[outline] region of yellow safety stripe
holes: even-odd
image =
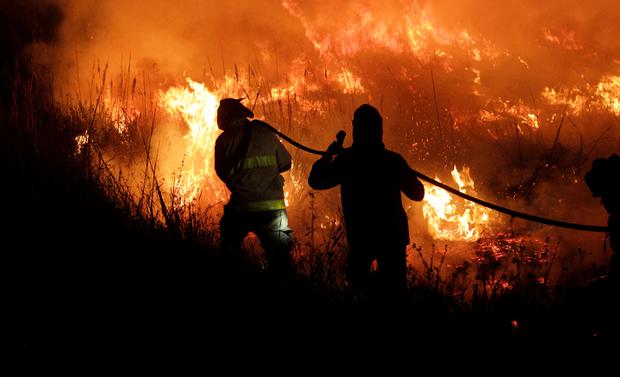
[[[263,155],[261,156],[251,156],[246,158],[243,162],[242,169],[251,169],[265,167],[277,167],[277,161],[275,155]]]
[[[282,198],[277,200],[269,200],[261,201],[246,203],[243,207],[248,211],[254,212],[265,211],[270,211],[284,209],[286,208],[285,202]]]

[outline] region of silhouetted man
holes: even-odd
[[[222,252],[227,256],[240,257],[242,253],[242,242],[249,231],[255,233],[265,250],[269,265],[269,270],[282,279],[289,277],[292,271],[290,254],[292,241],[284,199],[283,185],[284,180],[280,173],[291,169],[291,156],[273,133],[264,128],[252,124],[261,122],[247,119],[255,117],[253,112],[241,104],[240,100],[228,98],[220,101],[217,116],[218,127],[224,131],[217,139],[215,145],[215,169],[218,176],[231,192],[230,202],[226,204],[220,226]]]
[[[618,254],[620,251],[620,156],[613,154],[607,159],[603,158],[599,158],[593,161],[591,170],[586,173],[585,177],[585,181],[592,192],[594,197],[600,197],[602,203],[609,215],[608,223],[610,244],[613,250],[613,254],[610,262],[609,277],[613,282],[618,283],[620,280],[620,260]]]
[[[372,292],[372,264],[376,259],[378,267],[377,274],[378,286],[385,294],[403,297],[407,290],[406,257],[406,246],[410,243],[407,217],[402,205],[401,191],[412,200],[421,201],[424,196],[424,187],[401,155],[385,149],[382,139],[383,131],[383,121],[379,111],[366,103],[355,111],[353,119],[353,144],[351,148],[344,149],[334,159],[333,155],[342,147],[337,143],[331,143],[327,154],[314,163],[309,178],[309,184],[313,189],[322,190],[341,185],[341,198],[349,249],[347,261],[347,275],[352,287],[363,292]]]

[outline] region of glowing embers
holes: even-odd
[[[540,127],[539,117],[536,110],[529,106],[524,104],[522,100],[517,101],[517,103],[513,103],[509,100],[505,100],[501,98],[487,101],[487,109],[480,110],[479,119],[484,122],[493,122],[505,119],[513,119],[521,133],[524,127],[531,129],[539,129]]]
[[[485,208],[463,199],[454,197],[443,189],[425,183],[425,196],[423,206],[424,217],[427,221],[429,231],[435,239],[459,241],[476,241],[490,225],[490,214]],[[471,178],[469,168],[464,166],[460,173],[455,166],[451,173],[454,181],[458,186],[459,191],[472,195],[476,195],[473,178]]]
[[[187,86],[170,87],[166,92],[160,92],[160,99],[163,108],[172,116],[180,116],[189,128],[189,132],[184,136],[185,148],[184,159],[179,176],[175,178],[172,190],[181,205],[185,205],[196,199],[205,183],[212,186],[211,199],[223,199],[224,191],[218,187],[219,180],[215,179],[215,174],[213,164],[214,147],[218,132],[216,118],[219,101],[218,96],[210,91],[202,84],[187,78]]]

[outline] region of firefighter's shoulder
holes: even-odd
[[[400,154],[396,152],[386,149],[385,148],[385,153],[384,155],[386,159],[386,162],[394,164],[402,165],[403,164],[408,165],[404,157]]]

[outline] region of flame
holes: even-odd
[[[175,86],[160,92],[160,99],[161,105],[172,117],[180,117],[189,128],[187,134],[183,137],[184,159],[180,168],[180,172],[169,189],[173,191],[178,201],[177,205],[184,206],[193,202],[208,189],[206,200],[211,203],[226,200],[226,191],[223,184],[215,174],[213,158],[215,141],[220,132],[216,121],[219,98],[229,97],[232,91],[237,96],[236,89],[240,89],[240,83],[227,75],[219,86],[220,90],[208,90],[203,83],[186,78],[187,85]],[[285,186],[285,198],[287,206],[295,201],[295,197],[301,197],[300,191],[303,179],[294,165]],[[279,101],[283,97],[294,96],[300,81],[293,80],[290,85],[270,88],[270,101]]]
[[[620,76],[606,76],[599,82],[596,88],[596,94],[600,97],[605,108],[611,111],[616,115],[620,115]]]
[[[82,150],[87,143],[89,142],[90,138],[89,134],[87,129],[84,134],[79,135],[75,137],[76,146],[75,153],[77,155],[81,154]]]
[[[497,99],[488,101],[489,110],[482,109],[479,113],[479,119],[484,122],[492,122],[507,118],[508,119],[513,118],[517,123],[520,131],[522,132],[522,126],[526,126],[532,129],[540,129],[539,117],[536,110],[520,101],[513,105],[510,100],[503,100],[501,97]]]
[[[346,21],[335,30],[330,30],[323,25],[316,26],[308,20],[301,8],[295,0],[283,0],[282,4],[289,13],[299,19],[304,27],[306,36],[310,40],[317,51],[324,57],[340,57],[353,55],[363,50],[376,47],[392,53],[400,54],[407,53],[411,54],[423,62],[429,62],[438,57],[450,60],[452,56],[439,47],[454,47],[467,51],[467,55],[474,61],[479,62],[486,58],[491,60],[500,55],[499,51],[489,40],[479,37],[475,39],[467,29],[451,30],[439,25],[429,6],[422,6],[414,2],[404,4],[399,17],[390,16],[390,22],[386,22],[382,12],[376,6],[368,5],[357,5],[350,20]]]
[[[365,89],[361,83],[361,78],[353,74],[349,69],[343,68],[342,72],[337,75],[337,80],[342,86],[343,93],[348,94],[365,93]]]
[[[213,190],[213,196],[217,199],[223,199],[224,192],[221,186],[216,183],[220,181],[215,178],[213,160],[215,141],[219,132],[216,121],[217,109],[219,105],[218,96],[207,89],[205,85],[187,78],[187,86],[170,87],[166,92],[160,92],[161,105],[171,116],[180,116],[190,129],[184,137],[186,146],[183,164],[179,177],[175,180],[173,189],[180,199],[182,205],[190,203],[196,199],[204,184],[209,184]]]
[[[544,40],[551,44],[563,49],[576,51],[581,50],[584,48],[575,31],[571,30],[566,27],[562,27],[553,29],[549,28],[544,28],[543,33]]]
[[[139,110],[137,110],[132,102],[127,105],[120,103],[121,101],[113,98],[111,88],[107,88],[103,97],[103,111],[107,113],[108,118],[113,128],[121,138],[122,143],[126,142],[132,125],[137,121],[141,114]]]
[[[459,199],[454,200],[448,192],[440,188],[425,183],[425,196],[423,206],[423,214],[428,223],[429,232],[435,239],[459,241],[473,241],[479,239],[482,233],[490,224],[490,215],[485,208],[470,202]],[[470,169],[464,166],[460,173],[455,166],[451,173],[454,181],[458,186],[459,191],[470,194],[475,195],[474,182],[470,175]]]
[[[579,115],[586,109],[589,103],[589,98],[580,89],[576,88],[571,90],[565,89],[561,89],[557,90],[546,86],[541,93],[542,98],[550,104],[555,105],[564,105],[574,114]]]
[[[601,78],[597,84],[586,84],[580,87],[564,88],[559,88],[545,87],[540,96],[548,103],[552,105],[562,105],[566,106],[568,110],[574,114],[579,115],[585,112],[602,111],[610,112],[617,116],[620,115],[620,75],[606,75]]]

